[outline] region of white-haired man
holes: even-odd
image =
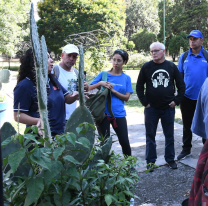
[[[145,63],[142,67],[138,77],[136,88],[137,94],[142,104],[145,108],[144,113],[145,117],[146,139],[146,154],[147,168],[152,172],[154,168],[154,164],[157,158],[156,149],[156,144],[155,139],[157,127],[159,119],[161,119],[161,123],[163,128],[163,132],[165,136],[165,159],[171,169],[177,169],[177,165],[174,160],[175,159],[174,138],[174,127],[175,105],[179,105],[180,102],[183,97],[185,90],[185,85],[183,80],[175,64],[169,61],[165,60],[165,45],[159,42],[155,42],[150,45],[150,51],[153,60]],[[175,91],[175,85],[174,83],[175,81],[178,92],[177,96],[174,95]],[[146,91],[144,92],[145,88],[144,86],[146,83]]]
[[[70,92],[71,94],[76,93],[77,99],[78,97],[78,92],[76,92],[77,83],[78,75],[78,70],[72,66],[76,65],[75,64],[77,59],[78,59],[79,51],[78,47],[72,44],[69,44],[63,47],[61,56],[62,60],[59,64],[55,65],[54,64],[53,72],[57,78],[64,88]],[[66,104],[66,120],[68,120],[71,115],[76,108],[77,106],[77,101],[75,100],[76,101],[71,104]],[[84,87],[85,85],[85,90],[88,90],[88,85],[85,81]]]

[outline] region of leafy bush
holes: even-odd
[[[132,54],[129,56],[129,60],[127,64],[128,67],[133,67],[135,69],[141,69],[141,68],[145,62],[147,62],[151,60],[151,56],[143,52],[139,53]]]
[[[80,206],[91,205],[89,206],[130,205],[130,197],[134,197],[135,184],[138,180],[138,174],[131,169],[136,166],[137,158],[133,157],[123,158],[120,155],[110,154],[107,161],[100,159],[95,162],[92,161],[96,154],[104,152],[100,146],[104,143],[100,142],[93,149],[89,158],[82,164],[69,155],[66,149],[68,144],[74,145],[79,144],[87,148],[89,147],[89,141],[84,137],[76,139],[76,135],[72,133],[68,133],[61,135],[57,135],[52,143],[46,147],[42,147],[48,138],[36,140],[38,129],[35,125],[26,129],[24,135],[18,134],[8,138],[2,142],[2,148],[15,144],[17,149],[11,153],[3,160],[4,168],[3,176],[4,192],[4,201],[5,205],[12,205],[16,206],[23,205],[27,206],[32,205],[45,206],[60,206]],[[76,130],[84,136],[86,128],[81,124]],[[32,128],[33,133],[26,133]],[[23,175],[22,168],[26,168]],[[88,126],[95,127],[92,125],[88,124]],[[32,149],[29,152],[28,148]]]
[[[157,41],[156,35],[154,33],[150,32],[149,33],[147,29],[139,29],[138,32],[133,34],[131,38],[131,39],[134,43],[135,44],[135,48],[133,49],[135,49],[139,52],[146,51],[144,52],[149,52],[150,49],[149,48],[151,44],[152,43]]]

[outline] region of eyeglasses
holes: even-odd
[[[160,50],[164,50],[162,49],[158,50],[154,50],[150,51],[151,54],[156,53],[158,53]]]

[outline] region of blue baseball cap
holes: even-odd
[[[192,30],[188,36],[185,38],[190,38],[192,35],[194,37],[203,39],[203,37],[202,33],[198,30]]]

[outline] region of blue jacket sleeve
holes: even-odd
[[[191,128],[192,132],[201,137],[205,139],[207,139],[208,135],[208,97],[207,93],[208,89],[208,78],[207,78],[204,83],[200,91],[199,96],[197,102],[196,108]]]

